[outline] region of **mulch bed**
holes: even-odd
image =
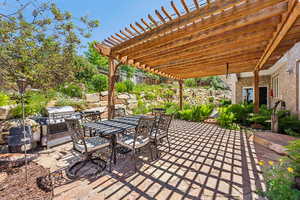
[[[26,184],[25,175],[25,165],[17,168],[8,169],[5,171],[0,172],[0,177],[6,177],[1,179],[0,180],[0,199],[3,200],[46,200],[51,199],[51,192],[46,192],[40,189],[37,185],[36,181],[37,177],[44,176],[48,174],[48,170],[37,164],[33,162],[30,162],[27,167],[28,167],[28,180]]]

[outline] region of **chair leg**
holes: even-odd
[[[158,149],[157,141],[154,142],[156,153],[156,158],[159,158],[159,154]]]
[[[114,150],[111,150],[110,161],[110,167],[109,171],[112,172],[112,162],[114,158]]]
[[[168,134],[167,136],[167,140],[169,148],[169,153],[171,150],[169,139]]]
[[[137,166],[136,157],[136,153],[134,148],[133,152],[133,156],[135,168],[135,171],[137,171]]]
[[[153,158],[153,153],[151,147],[151,143],[149,143],[148,146],[150,152],[151,160],[152,162]]]

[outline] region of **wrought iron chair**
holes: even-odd
[[[82,161],[76,163],[70,167],[68,171],[68,175],[70,178],[75,177],[73,178],[78,177],[77,172],[89,162],[91,162],[96,165],[98,165],[101,169],[102,172],[105,169],[106,165],[106,161],[105,161],[100,158],[93,157],[93,154],[102,149],[110,147],[110,140],[100,137],[86,137],[85,138],[83,129],[80,124],[79,120],[73,119],[66,119],[66,122],[69,130],[73,132],[71,136],[72,137],[73,145],[74,150],[75,150],[82,154],[84,157]],[[110,159],[110,170],[111,168],[111,160],[113,159]],[[100,162],[98,161],[102,161],[102,163]]]
[[[99,112],[90,112],[86,113],[83,113],[82,116],[82,120],[85,122],[100,122],[102,120],[101,117],[101,113]],[[89,136],[93,137],[94,136],[96,135],[96,132],[90,129],[89,131],[88,129]],[[86,131],[84,128],[84,133],[86,133]],[[85,135],[86,137],[86,134]]]
[[[155,146],[157,158],[158,156],[158,145],[162,139],[166,138],[168,143],[169,151],[171,150],[168,133],[171,122],[173,118],[173,115],[161,114],[158,119],[157,123],[151,133],[150,138],[150,142]]]
[[[150,143],[150,134],[152,130],[154,123],[154,118],[148,118],[142,117],[144,118],[140,118],[138,124],[133,133],[128,133],[124,134],[117,139],[117,144],[118,144],[131,150],[132,151],[135,164],[135,170],[137,169],[136,162],[136,154],[137,150],[138,150],[147,145],[148,145],[151,155],[151,159],[152,157],[152,153]]]
[[[152,115],[155,116],[160,116],[161,114],[165,114],[166,110],[167,109],[161,108],[153,108],[152,111]]]
[[[115,110],[114,108],[113,118],[119,117],[123,117],[126,116],[126,112],[124,108],[116,108]]]

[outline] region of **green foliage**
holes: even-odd
[[[96,66],[101,69],[107,70],[108,68],[108,58],[99,54],[95,48],[94,46],[96,45],[97,41],[92,41],[94,42],[89,43],[88,47],[88,51],[84,53],[90,63]]]
[[[89,62],[86,58],[79,56],[78,56],[75,61],[75,65],[76,69],[75,77],[78,81],[85,82],[89,82],[92,78],[94,75],[98,73],[97,67]]]
[[[147,91],[149,92],[147,92],[144,94],[144,98],[147,100],[155,100],[157,97],[155,93],[151,92]]]
[[[183,120],[187,120],[189,121],[193,120],[193,111],[192,109],[189,109],[185,110],[179,111],[179,118]]]
[[[271,120],[272,110],[267,108],[267,107],[263,105],[263,106],[260,107],[259,112],[260,113],[255,113],[251,116],[248,118],[250,122],[260,124],[264,126],[265,128],[269,129],[271,124],[266,121]]]
[[[129,93],[133,91],[134,87],[134,83],[130,80],[126,80],[126,81],[116,83],[116,91],[120,93],[127,92]]]
[[[295,200],[300,199],[300,191],[297,191],[299,190],[293,188],[294,183],[293,178],[294,178],[294,174],[290,171],[287,170],[290,169],[289,164],[284,162],[281,162],[277,165],[272,165],[268,168],[264,170],[265,177],[266,181],[266,188],[267,188],[265,192],[259,192],[260,195],[266,197],[271,200]]]
[[[59,98],[58,99],[55,105],[56,106],[70,106],[74,107],[77,111],[83,110],[85,108],[86,102],[82,100],[76,100],[66,97],[63,96]]]
[[[79,19],[74,17],[68,12],[61,11],[55,4],[50,1],[38,1],[24,0],[12,0],[12,4],[16,6],[10,6],[11,4],[5,4],[1,5],[2,9],[0,15],[0,50],[1,54],[0,65],[0,80],[7,82],[14,82],[21,77],[26,79],[33,88],[55,88],[66,82],[74,81],[76,72],[76,53],[81,46],[81,42],[80,38],[88,38],[92,30],[99,26],[99,22],[95,20],[89,20],[86,16]]]
[[[66,95],[72,97],[82,97],[83,92],[81,88],[79,88],[81,87],[73,83],[69,83],[71,84],[66,84],[62,87],[60,89],[61,92]]]
[[[184,82],[185,86],[188,87],[196,87],[197,85],[197,83],[195,79],[191,78],[192,79],[186,79]]]
[[[300,175],[300,140],[290,141],[289,145],[285,146],[285,147],[287,150],[288,156],[290,159],[290,163],[293,168],[298,176]]]
[[[25,109],[25,116],[30,116],[38,114],[43,114],[44,110],[45,107],[49,100],[43,93],[39,92],[27,92],[24,97],[25,106],[24,111]],[[13,109],[12,110],[12,116],[15,118],[21,118],[22,116],[22,107],[19,100],[19,105]]]
[[[164,106],[164,107],[166,110],[166,114],[170,115],[174,115],[177,119],[179,117],[178,115],[180,108],[179,110],[179,105],[171,102],[166,102]]]
[[[219,115],[217,119],[218,122],[221,127],[229,129],[238,130],[241,128],[235,123],[236,119],[236,115],[235,117],[234,113],[230,112],[229,108],[225,107],[220,107],[219,110]]]
[[[228,106],[228,111],[233,113],[234,114],[236,119],[235,121],[236,123],[240,123],[246,125],[250,124],[248,120],[249,114],[253,112],[253,105],[251,104],[233,104]]]
[[[0,92],[0,106],[5,106],[11,104],[10,97],[4,93],[2,92]]]
[[[131,66],[125,65],[124,65],[120,67],[121,71],[126,72],[127,76],[127,78],[130,78],[128,79],[132,78],[136,70],[137,69]]]
[[[279,132],[286,133],[293,136],[300,136],[300,120],[298,120],[296,116],[287,116],[279,118]]]
[[[162,98],[166,99],[167,102],[171,102],[175,94],[175,92],[173,90],[169,89],[168,90],[164,90],[161,95]]]
[[[214,108],[215,107],[211,104],[204,104],[202,105],[193,107],[192,110],[192,120],[195,121],[203,121],[209,117],[209,116],[212,112]]]
[[[221,99],[220,101],[220,105],[221,107],[226,106],[228,106],[232,104],[231,100],[227,99]]]
[[[106,75],[100,74],[95,74],[97,75],[93,75],[91,81],[89,82],[89,86],[90,90],[96,92],[100,92],[104,91],[108,89],[108,77]]]
[[[198,78],[195,80],[198,82],[202,85],[207,85],[207,89],[210,88],[214,89],[215,90],[221,89],[222,90],[226,89],[226,88],[223,81],[222,81],[220,77],[216,76],[212,76],[208,77]]]
[[[149,108],[147,108],[144,102],[140,100],[138,100],[138,104],[136,108],[133,109],[133,114],[146,114],[146,113],[150,112]]]

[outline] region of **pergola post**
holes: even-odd
[[[117,66],[114,59],[110,57],[109,60],[109,72],[108,76],[109,80],[108,97],[108,119],[112,119],[113,117],[113,113],[115,109],[115,103],[114,99],[115,87],[116,76]]]
[[[183,81],[181,80],[177,81],[179,82],[179,107],[181,111],[183,108]]]
[[[259,70],[255,70],[254,73],[254,113],[258,113],[259,111],[259,101],[260,97],[259,94],[260,96],[259,91]]]

